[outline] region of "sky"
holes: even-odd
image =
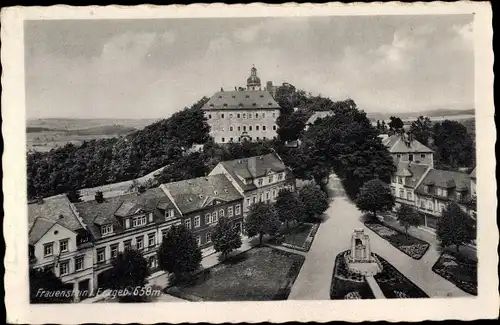
[[[204,97],[209,97],[222,88],[232,90],[236,86],[244,86],[254,64],[263,85],[269,80],[275,84],[290,83],[305,91],[339,100],[351,98],[366,112],[392,113],[446,108],[455,109],[474,109],[474,50],[472,24],[473,15],[446,15],[436,16],[349,16],[268,18],[232,18],[117,20],[42,20],[25,22],[25,70],[27,118],[165,118]]]

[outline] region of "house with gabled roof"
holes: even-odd
[[[101,285],[109,279],[111,267],[111,261],[118,253],[130,248],[140,251],[148,262],[149,267],[154,271],[158,266],[156,253],[165,235],[172,225],[177,225],[181,223],[180,214],[167,195],[159,188],[152,188],[145,191],[112,197],[98,199],[89,201],[74,203],[77,212],[86,225],[93,238],[94,244],[94,282],[95,286]]]
[[[219,218],[225,217],[229,219],[234,225],[241,232],[243,228],[242,196],[225,175],[219,174],[163,184],[160,187],[168,197],[174,205],[176,209],[181,216],[183,225],[192,231],[198,243],[201,248],[209,248],[212,244],[211,239],[212,229],[217,223]]]
[[[93,275],[93,254],[92,237],[90,232],[65,194],[36,200],[28,204],[28,225],[29,257],[30,267],[36,269],[52,270],[55,275],[60,278],[63,283],[67,284],[68,290],[80,293],[71,295],[76,299],[90,294],[94,288]]]
[[[390,183],[391,190],[396,202],[394,209],[396,209],[402,204],[414,206],[415,204],[415,191],[416,189],[427,174],[432,169],[429,165],[413,163],[414,162],[407,162],[399,161],[397,164],[397,168],[391,178],[391,185]]]
[[[400,162],[411,162],[428,165],[432,168],[434,167],[433,158],[433,150],[424,145],[414,138],[411,134],[401,132],[381,139],[383,144],[388,149],[396,164]]]
[[[250,206],[258,202],[274,202],[280,190],[287,188],[293,191],[295,190],[295,179],[291,170],[284,163],[278,154],[274,152],[269,154],[238,159],[220,162],[208,175],[214,175],[221,174],[225,175],[244,198],[243,207],[244,216],[247,214]]]
[[[437,228],[437,223],[448,203],[453,202],[457,203],[462,209],[475,219],[476,218],[475,207],[473,200],[471,186],[471,178],[469,174],[455,171],[439,170],[432,169],[426,175],[415,191],[415,196],[417,209],[425,216],[425,227],[434,230]]]

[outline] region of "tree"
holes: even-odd
[[[134,302],[143,301],[144,297],[133,293],[135,292],[129,288],[144,287],[147,282],[147,278],[150,274],[148,264],[142,254],[136,250],[132,249],[128,249],[123,252],[118,253],[116,257],[112,259],[111,263],[112,265],[110,283],[111,289],[120,290],[128,289],[125,295],[120,297],[120,301]]]
[[[379,120],[377,120],[377,122],[376,126],[377,130],[379,130],[380,132],[381,128],[381,125]]]
[[[443,210],[441,218],[438,219],[436,235],[439,240],[442,247],[446,247],[455,244],[457,253],[459,252],[459,247],[464,244],[469,243],[474,239],[474,226],[473,221],[461,208],[458,204],[452,202],[447,205],[447,207]]]
[[[68,303],[72,301],[73,297],[73,284],[63,284],[61,280],[49,269],[41,270],[30,268],[29,273],[30,299],[30,303]],[[55,296],[56,291],[60,293],[58,296]]]
[[[245,220],[245,231],[249,237],[259,236],[259,245],[262,245],[262,239],[264,235],[275,235],[278,231],[280,227],[280,223],[277,217],[276,212],[271,204],[262,202],[258,202],[258,203],[251,205],[249,209],[249,212]]]
[[[413,207],[405,204],[401,204],[396,213],[397,219],[399,223],[405,230],[406,237],[408,234],[408,229],[411,227],[417,227],[421,225],[423,220],[417,210]]]
[[[69,201],[73,203],[80,202],[81,202],[81,194],[79,190],[74,189],[70,189],[66,194],[68,198]]]
[[[383,121],[382,119],[381,125],[381,129],[382,133],[386,133],[387,131],[387,126],[384,119]]]
[[[241,247],[242,243],[240,234],[238,228],[226,217],[220,217],[216,226],[211,235],[211,238],[215,251],[222,253],[224,259],[227,258],[228,254],[232,251]]]
[[[277,198],[276,197],[275,207],[277,214],[279,220],[285,223],[287,227],[291,221],[295,221],[300,222],[305,219],[306,215],[304,207],[304,203],[301,201],[296,193],[287,189],[282,189],[284,190],[279,191]]]
[[[176,280],[180,279],[184,276],[196,271],[199,267],[202,257],[201,251],[194,236],[188,229],[182,225],[180,226],[172,226],[167,233],[159,249],[158,254],[159,265],[162,270],[173,273]]]
[[[456,121],[445,120],[441,123],[434,124],[433,129],[433,145],[435,149],[436,168],[445,169],[456,169],[459,167],[472,167],[475,161],[475,148],[473,140],[467,131],[467,127]]]
[[[404,125],[403,121],[398,117],[392,116],[390,118],[390,123],[389,121],[388,125],[391,131],[398,131],[402,129]]]
[[[416,120],[411,123],[410,130],[414,138],[414,139],[427,146],[429,145],[429,140],[431,139],[432,133],[432,123],[429,117],[419,116]]]
[[[291,114],[288,118],[280,123],[279,122],[280,126],[277,131],[280,140],[284,142],[296,140],[301,137],[305,127],[307,121],[311,115],[310,113],[304,110],[300,109]]]
[[[304,211],[305,215],[309,218],[313,218],[320,215],[325,212],[328,208],[329,202],[327,194],[323,191],[317,186],[309,184],[299,188],[298,195],[304,207]]]
[[[389,210],[393,207],[395,202],[388,184],[385,183],[378,179],[374,179],[367,182],[361,187],[356,200],[356,204],[359,209],[364,212],[372,212],[375,218],[378,211],[385,211]]]

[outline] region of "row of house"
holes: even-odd
[[[414,206],[424,216],[423,227],[432,231],[436,230],[438,221],[448,203],[452,201],[458,203],[472,218],[476,219],[476,209],[475,205],[476,193],[476,180],[475,169],[469,174],[462,172],[434,169],[434,154],[432,150],[413,138],[408,134],[400,133],[383,137],[382,141],[389,151],[393,158],[397,167],[396,172],[392,175],[391,184],[391,190],[396,200],[395,210],[402,204]]]
[[[276,153],[221,162],[206,176],[167,184],[140,192],[105,198],[97,196],[94,200],[75,203],[71,203],[65,195],[58,195],[28,204],[29,220],[29,255],[30,267],[37,269],[50,269],[65,283],[73,286],[73,290],[81,295],[93,293],[109,279],[112,258],[127,248],[133,248],[142,252],[152,270],[158,267],[157,252],[167,231],[174,225],[184,225],[193,232],[199,246],[203,249],[211,247],[211,232],[220,217],[228,217],[238,229],[242,232],[244,218],[250,206],[260,201],[269,202],[275,200],[280,190],[286,188],[295,190],[295,181],[291,172]]]

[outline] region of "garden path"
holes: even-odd
[[[366,280],[376,299],[384,299],[386,298],[383,293],[373,276],[366,276]]]
[[[336,196],[326,212],[326,217],[319,229],[308,253],[304,264],[292,288],[289,299],[300,300],[330,300],[329,293],[335,257],[342,251],[350,249],[350,242],[352,231],[359,228],[364,229],[366,233],[370,235],[371,247],[372,251],[378,254],[390,263],[431,297],[464,297],[469,295],[431,270],[438,256],[433,254],[427,254],[420,260],[414,260],[395,248],[388,242],[364,226],[361,220],[362,214],[346,196]],[[333,192],[338,194],[343,192],[339,180],[335,175],[331,175],[328,186]]]

